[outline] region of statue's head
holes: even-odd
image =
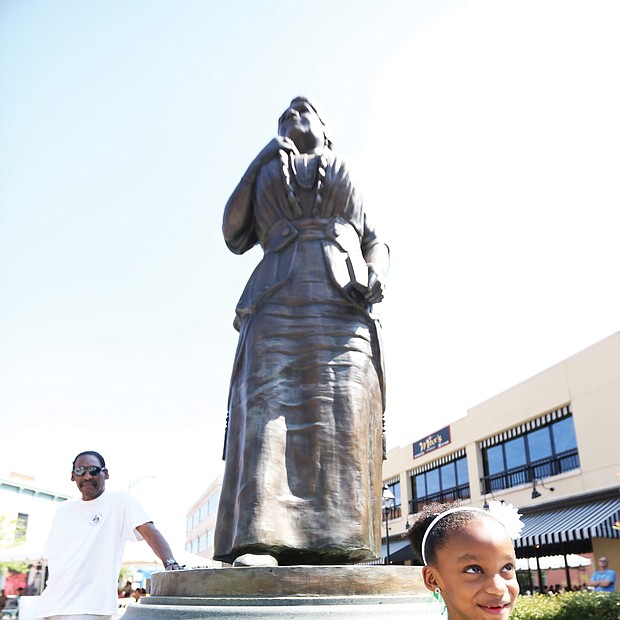
[[[314,105],[306,97],[295,97],[278,120],[278,134],[293,141],[301,153],[307,153],[319,150],[326,146],[331,149],[331,143],[326,126]]]

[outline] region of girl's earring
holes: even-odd
[[[446,612],[447,611],[447,607],[445,602],[441,594],[441,591],[439,587],[436,587],[432,594],[433,597],[438,603],[442,605],[441,615],[443,616]]]

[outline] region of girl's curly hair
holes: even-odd
[[[426,540],[425,551],[427,564],[435,564],[437,557],[437,551],[445,545],[449,537],[455,534],[465,525],[477,519],[493,519],[492,515],[487,516],[479,511],[462,510],[447,515],[436,523]],[[447,510],[459,507],[458,501],[446,504],[431,503],[424,506],[415,516],[414,522],[404,535],[404,538],[408,539],[412,547],[415,556],[420,565],[424,565],[422,550],[422,542],[425,534],[432,521],[440,514]]]

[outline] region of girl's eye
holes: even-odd
[[[481,567],[476,565],[472,565],[474,566],[468,566],[465,570],[464,572],[474,574],[480,574],[483,572]]]
[[[514,568],[513,564],[509,563],[510,564],[505,565],[502,570],[504,572],[511,572],[515,569]]]

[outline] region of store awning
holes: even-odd
[[[24,543],[24,544],[7,548],[0,549],[0,562],[25,562],[32,563],[45,561],[45,556],[42,551],[42,545],[35,545],[28,543]]]
[[[536,570],[539,568],[543,570],[566,568],[578,568],[592,565],[592,560],[576,554],[567,554],[566,556],[558,555],[536,558],[525,558],[517,559],[516,566],[517,570]]]
[[[123,558],[123,566],[136,566],[151,565],[159,570],[163,570],[163,565],[161,561],[145,541],[128,543],[125,547]],[[30,563],[46,561],[46,557],[42,550],[43,546],[26,543],[21,545],[0,550],[0,562],[26,562]],[[186,551],[182,549],[176,549],[175,556],[180,564],[192,568],[205,568],[214,566],[213,560]]]
[[[620,538],[620,531],[614,528],[615,523],[620,519],[620,499],[609,499],[558,508],[523,515],[524,526],[521,538],[515,541],[516,549],[530,547],[536,548],[553,545],[564,545],[581,541],[589,541],[593,538]]]

